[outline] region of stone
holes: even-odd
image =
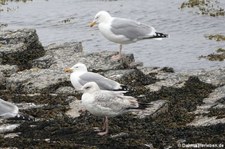
[[[3,73],[0,71],[0,89],[4,89],[5,87],[5,82],[6,80]]]
[[[19,69],[17,65],[0,65],[0,72],[2,72],[5,77],[10,77],[12,74],[16,73]]]
[[[6,31],[0,33],[0,63],[5,64],[15,65],[19,65],[23,67],[30,67],[26,65],[29,61],[42,56],[44,55],[45,51],[40,42],[36,33],[36,30],[32,29],[21,29],[13,31],[9,30],[4,30]]]
[[[156,100],[158,101],[153,101],[150,103],[148,104],[150,104],[149,107],[145,108],[147,109],[136,111],[138,112],[132,112],[137,116],[135,117],[140,118],[142,119],[147,117],[148,116],[152,116],[150,117],[155,118],[159,115],[163,113],[168,112],[168,101],[166,100]]]
[[[11,91],[14,92],[22,94],[23,93],[27,94],[36,93],[51,93],[55,91],[58,88],[62,86],[67,85],[69,84],[68,79],[69,77],[62,71],[47,69],[37,69],[39,68],[35,69],[26,70],[16,73],[12,75],[8,78],[6,80],[6,88]]]

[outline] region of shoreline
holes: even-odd
[[[4,32],[0,34],[0,84],[0,98],[25,106],[27,102],[36,104],[36,106],[20,110],[35,117],[36,121],[32,122],[20,121],[21,122],[6,120],[0,124],[18,123],[21,125],[13,130],[0,135],[0,141],[1,147],[11,147],[22,148],[31,147],[48,148],[53,147],[110,148],[126,148],[130,147],[145,148],[149,145],[157,148],[164,147],[178,147],[180,143],[200,143],[207,144],[224,143],[225,132],[221,131],[225,128],[225,68],[222,68],[208,71],[202,70],[191,72],[176,72],[171,68],[159,68],[130,66],[135,60],[133,54],[126,54],[123,62],[117,62],[111,61],[111,56],[117,52],[106,51],[84,54],[81,42],[76,42],[60,44],[53,44],[46,47],[42,46],[34,29],[23,29],[21,30]],[[72,66],[78,62],[85,63],[90,71],[97,72],[107,77],[127,85],[134,90],[127,95],[136,97],[142,102],[152,103],[154,106],[146,111],[134,114],[127,114],[114,118],[110,119],[110,135],[103,137],[99,137],[92,129],[93,126],[98,126],[101,122],[101,118],[93,116],[88,113],[83,113],[78,116],[71,117],[66,114],[71,107],[73,102],[78,103],[81,95],[74,90],[69,79],[69,75],[63,72],[64,67]],[[75,112],[79,112],[79,106],[75,108]],[[9,137],[9,134],[16,134],[15,137]]]

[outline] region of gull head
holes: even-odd
[[[92,93],[101,89],[99,87],[97,84],[98,83],[92,82],[87,82],[86,85],[85,83],[81,89],[81,91],[83,91],[85,93]]]
[[[65,68],[64,71],[65,72],[71,73],[76,72],[87,72],[87,68],[85,64],[81,63],[78,63],[73,66],[74,67],[69,68]]]
[[[101,11],[99,12],[95,15],[94,20],[90,23],[90,27],[92,27],[96,24],[108,22],[111,18],[111,16],[108,12],[104,11]]]

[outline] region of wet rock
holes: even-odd
[[[26,65],[29,61],[39,57],[43,56],[45,52],[44,49],[39,41],[38,37],[35,30],[33,29],[22,29],[20,30],[14,30],[16,31],[7,30],[3,32],[0,33],[0,61],[3,64],[18,65],[22,67],[30,67]]]

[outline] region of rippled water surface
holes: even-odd
[[[207,55],[214,52],[219,47],[225,48],[225,42],[210,41],[203,36],[209,34],[216,34],[220,33],[225,34],[225,17],[211,17],[194,14],[191,9],[180,10],[179,8],[183,0],[116,0],[118,1],[98,0],[34,0],[33,2],[21,3],[17,3],[13,2],[1,7],[5,10],[7,7],[9,11],[2,11],[0,17],[0,22],[8,24],[8,27],[2,29],[33,28],[35,28],[43,45],[47,45],[51,43],[58,43],[70,41],[82,41],[86,52],[109,50],[113,50],[118,51],[119,45],[110,42],[103,37],[98,30],[97,27],[93,28],[88,27],[88,23],[92,20],[96,13],[101,10],[107,10],[114,16],[134,19],[153,26],[160,32],[168,33],[171,37],[162,41],[150,40],[142,41],[128,45],[124,45],[123,53],[134,53],[136,60],[144,62],[144,66],[153,66],[160,67],[167,66],[175,68],[178,71],[198,69],[211,69],[225,66],[225,62],[213,62],[203,59],[197,58],[201,55]],[[220,0],[220,7],[225,8],[225,1]],[[69,19],[69,23],[65,21]]]

